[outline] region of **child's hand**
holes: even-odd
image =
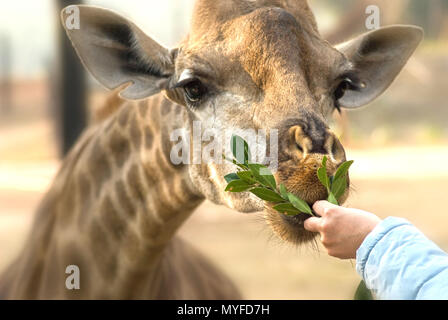
[[[313,207],[314,211],[322,217],[320,218],[312,217],[306,220],[304,226],[308,231],[321,233],[321,240],[329,255],[343,259],[347,259],[356,258],[356,252],[366,237],[377,225],[382,220],[375,215],[371,213],[357,209],[347,208],[334,205],[326,201],[317,201]]]

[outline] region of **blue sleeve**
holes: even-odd
[[[357,252],[356,261],[356,269],[358,273],[364,280],[367,286],[373,293],[377,299],[404,299],[408,300],[421,299],[448,299],[448,255],[426,237],[415,227],[405,219],[390,217],[384,220],[367,236]]]

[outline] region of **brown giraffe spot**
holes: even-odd
[[[139,168],[136,164],[133,164],[129,171],[128,170],[127,179],[127,184],[129,188],[135,202],[144,206],[146,197],[145,196],[145,189],[142,183],[142,180],[140,175]]]
[[[162,217],[170,211],[163,209],[163,204],[158,196],[153,196],[153,204],[149,210],[142,215],[139,225],[141,234],[144,239],[151,241],[160,234],[162,229],[162,225],[156,221],[153,216],[156,215]]]
[[[128,195],[124,184],[123,181],[117,181],[115,185],[115,191],[118,198],[119,203],[123,210],[127,215],[131,217],[135,217],[136,213],[136,209],[131,199]]]
[[[136,115],[133,115],[132,118],[130,125],[130,138],[135,150],[139,150],[141,148],[142,140],[142,135],[140,127]]]
[[[139,238],[137,234],[137,233],[130,229],[128,229],[126,234],[123,240],[123,251],[127,257],[130,261],[135,261],[139,258],[141,251],[141,247]]]
[[[176,105],[175,113],[178,114],[180,114],[182,111],[182,107],[180,105]]]
[[[105,227],[115,240],[120,241],[122,238],[127,228],[127,222],[122,218],[112,202],[109,196],[107,196],[102,203],[100,209],[100,215]]]
[[[116,130],[111,134],[110,139],[109,147],[116,164],[118,168],[121,168],[130,155],[130,147],[128,139],[117,130]]]
[[[116,248],[112,248],[107,234],[103,228],[97,220],[93,220],[90,227],[89,233],[89,237],[90,243],[92,250],[92,256],[101,275],[107,280],[113,280],[116,274],[118,265],[117,256],[118,252]]]
[[[126,107],[128,106],[123,106],[125,107],[122,107],[120,112],[118,116],[118,121],[120,125],[120,126],[125,127],[127,125],[129,116],[129,108]]]
[[[167,99],[163,99],[162,103],[160,109],[161,107],[161,114],[162,116],[166,116],[167,114],[171,112],[171,107],[172,103],[168,100]]]
[[[147,100],[143,100],[139,102],[139,114],[142,119],[146,118],[146,116],[148,109],[148,102]]]
[[[153,145],[153,141],[154,139],[152,131],[150,127],[149,126],[145,126],[144,130],[145,144],[145,148],[149,150],[151,149]]]
[[[111,170],[108,156],[101,145],[98,138],[93,148],[91,155],[89,171],[92,177],[95,177],[94,181],[95,185],[95,191],[97,196],[99,196],[103,183],[108,180],[111,174]]]
[[[154,170],[155,171],[153,167],[149,165],[145,166],[143,166],[143,171],[146,183],[148,184],[146,185],[152,186],[156,185],[158,182],[158,177],[154,174]]]
[[[92,189],[90,181],[86,174],[80,173],[78,179],[79,179],[78,184],[79,203],[78,204],[80,207],[80,211],[78,214],[78,222],[80,226],[82,225],[89,209],[92,199]]]
[[[154,130],[156,132],[160,131],[161,123],[160,115],[157,108],[155,106],[151,108],[149,113],[151,126]]]
[[[156,163],[160,170],[163,170],[168,168],[168,165],[163,153],[163,152],[158,149],[158,150],[155,151]],[[171,164],[171,161],[170,162]]]

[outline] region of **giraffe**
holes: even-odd
[[[116,105],[109,105],[95,124],[87,128],[63,162],[59,172],[37,211],[32,229],[23,251],[0,278],[0,299],[237,299],[242,296],[231,280],[175,232],[205,198],[244,213],[263,211],[267,222],[281,239],[298,244],[309,242],[316,235],[303,229],[304,214],[293,217],[279,214],[253,195],[224,192],[224,175],[235,170],[234,164],[213,162],[174,164],[170,156],[176,142],[170,138],[174,130],[183,128],[185,137],[191,137],[193,122],[198,120],[204,129],[230,130],[255,129],[278,130],[278,168],[275,179],[310,204],[327,196],[314,171],[327,154],[329,170],[334,171],[346,158],[344,148],[326,123],[335,109],[356,108],[367,104],[385,91],[403,67],[422,39],[422,31],[418,27],[399,25],[381,28],[334,47],[320,36],[313,14],[305,0],[196,0],[190,33],[175,49],[168,50],[146,35],[128,19],[110,10],[91,6],[75,6],[80,14],[80,30],[67,28],[67,33],[84,65],[106,89],[118,91],[123,100],[111,99]],[[81,281],[79,290],[67,290],[65,269],[69,265],[79,266]],[[64,26],[69,14],[63,9],[62,20]]]

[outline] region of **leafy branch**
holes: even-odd
[[[292,193],[288,192],[284,184],[277,185],[274,176],[268,167],[261,164],[250,163],[251,154],[250,149],[246,141],[237,135],[233,135],[231,139],[231,150],[234,158],[230,159],[223,156],[224,159],[233,163],[238,167],[237,173],[230,173],[224,177],[228,184],[225,191],[230,192],[250,192],[254,194],[259,198],[274,204],[273,209],[281,213],[292,216],[303,213],[313,216],[313,212],[307,202],[301,199]],[[337,204],[337,200],[344,194],[347,183],[347,172],[353,161],[349,161],[344,163],[339,167],[334,176],[328,177],[326,166],[327,157],[325,156],[320,167],[317,172],[319,180],[327,189],[328,195],[328,201]]]

